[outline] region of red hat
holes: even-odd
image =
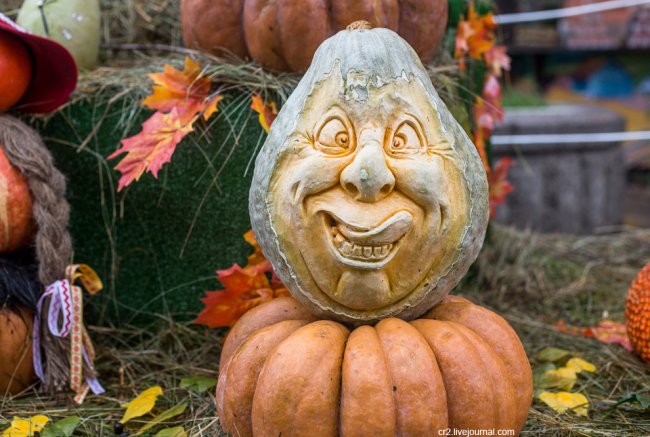
[[[77,80],[77,66],[72,56],[68,50],[54,40],[32,34],[16,24],[0,12],[0,32],[5,31],[21,39],[31,53],[33,64],[33,71],[31,80],[27,91],[15,107],[25,112],[38,113],[51,112],[66,102],[76,86]]]

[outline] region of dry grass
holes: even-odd
[[[534,403],[523,435],[540,435],[639,436],[650,435],[650,414],[635,403],[613,404],[634,393],[650,393],[650,367],[618,346],[601,344],[595,340],[559,333],[551,325],[559,319],[579,325],[593,323],[602,317],[603,310],[616,320],[622,320],[623,304],[628,284],[644,262],[650,259],[650,230],[637,230],[608,235],[587,237],[545,236],[518,232],[495,226],[491,228],[490,242],[482,252],[475,271],[462,288],[462,293],[477,302],[496,309],[508,319],[518,332],[535,366],[535,354],[545,347],[552,346],[567,349],[595,364],[599,372],[581,379],[576,388],[590,399],[592,407],[588,418],[570,414],[556,414],[538,401]],[[157,407],[158,412],[184,401],[189,401],[188,411],[169,425],[183,425],[190,436],[220,436],[212,389],[200,395],[179,387],[181,378],[197,374],[215,376],[223,332],[175,322],[163,318],[147,330],[125,327],[119,330],[94,327],[92,331],[99,350],[98,364],[108,393],[104,396],[91,396],[82,407],[75,406],[66,398],[56,399],[37,395],[31,391],[18,398],[0,400],[0,427],[14,415],[45,414],[53,418],[78,415],[84,419],[76,435],[100,436],[113,434],[113,424],[122,417],[121,401],[130,400],[139,390],[159,384],[166,390]],[[127,430],[136,431],[147,420],[134,420]]]

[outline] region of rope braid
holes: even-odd
[[[64,277],[66,267],[70,262],[72,250],[71,238],[68,230],[69,216],[69,205],[65,197],[66,185],[65,178],[61,172],[55,168],[51,153],[45,146],[37,132],[19,120],[6,114],[0,114],[0,144],[10,162],[26,177],[33,200],[32,208],[34,220],[37,226],[35,241],[35,252],[39,264],[38,271],[39,280],[44,287]],[[41,339],[45,358],[44,368],[45,378],[44,391],[51,393],[67,390],[69,377],[69,362],[68,341],[54,336],[49,332],[47,320],[48,309],[50,302],[46,300],[41,317]]]

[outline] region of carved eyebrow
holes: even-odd
[[[425,131],[420,120],[416,115],[409,112],[404,112],[400,117],[396,118],[396,123],[394,123],[394,130],[396,131],[400,126],[406,122],[410,122],[415,128],[420,139],[422,147],[428,147],[428,139]]]
[[[355,131],[355,126],[348,112],[343,109],[338,103],[334,103],[328,110],[324,112],[324,115],[317,119],[317,120],[311,128],[310,132],[306,133],[313,139],[318,135],[319,129],[323,127],[333,116],[339,117],[345,126],[351,130],[353,135]]]

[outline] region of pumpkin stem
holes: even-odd
[[[372,25],[367,21],[363,20],[360,20],[353,22],[347,26],[347,30],[353,30],[368,29],[372,29]]]

